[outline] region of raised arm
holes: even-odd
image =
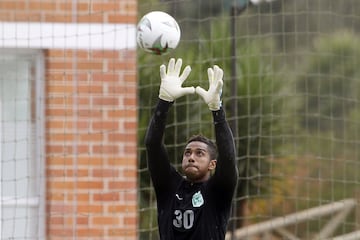
[[[159,100],[156,106],[148,127],[145,139],[145,143],[147,151],[148,168],[156,191],[160,191],[167,188],[169,183],[169,179],[175,170],[171,165],[163,140],[166,124],[167,115],[171,106],[176,99],[186,94],[194,93],[195,91],[194,87],[182,87],[183,83],[191,72],[190,66],[186,66],[182,74],[180,75],[182,60],[178,59],[176,62],[172,57],[169,62],[167,70],[165,65],[160,65],[160,73],[161,81],[159,93]]]
[[[223,84],[223,70],[215,65],[214,67],[208,69],[209,87],[207,91],[200,87],[196,87],[196,92],[204,99],[212,113],[215,130],[216,142],[218,149],[218,154],[216,170],[214,175],[211,180],[212,183],[217,191],[224,197],[226,196],[231,198],[235,189],[238,178],[238,173],[236,165],[236,157],[234,141],[232,133],[226,119],[224,110],[222,107],[221,97]]]
[[[231,198],[236,186],[238,178],[238,172],[236,164],[236,154],[234,141],[232,133],[226,119],[224,110],[221,108],[217,111],[212,111],[215,130],[216,142],[218,148],[218,152],[217,165],[215,173],[213,177],[215,184],[219,190],[224,190],[225,194],[228,193]]]
[[[172,169],[168,155],[163,142],[164,130],[165,132],[167,114],[173,102],[169,102],[159,99],[152,117],[149,124],[145,138],[145,143],[147,154],[148,167],[150,174],[155,190],[160,189],[166,188],[167,181],[171,174]]]

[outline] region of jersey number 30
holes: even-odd
[[[194,221],[194,212],[191,210],[186,210],[183,212],[180,210],[176,210],[174,211],[175,219],[173,219],[173,225],[178,228],[191,229],[193,225]]]

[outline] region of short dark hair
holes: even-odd
[[[191,143],[192,142],[197,141],[205,143],[208,147],[209,153],[211,160],[216,159],[217,157],[217,147],[215,143],[213,141],[206,137],[200,134],[196,135],[194,135],[188,139],[187,144]]]

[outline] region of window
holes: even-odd
[[[44,222],[45,217],[44,196],[45,192],[44,155],[44,125],[43,102],[44,98],[43,89],[43,59],[40,51],[18,50],[0,50],[0,207],[0,225],[1,239],[45,239]]]

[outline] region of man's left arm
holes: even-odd
[[[224,194],[230,193],[232,198],[232,196],[237,183],[238,177],[238,172],[236,164],[236,152],[235,148],[234,139],[230,128],[226,120],[224,109],[222,107],[216,111],[212,111],[214,126],[215,130],[216,142],[218,150],[217,164],[214,176],[213,176],[215,184],[221,192],[222,190]]]
[[[236,164],[236,157],[234,139],[230,128],[226,120],[225,112],[222,106],[221,96],[223,84],[223,70],[216,65],[212,68],[208,68],[209,89],[207,91],[200,87],[196,87],[196,93],[202,97],[212,112],[215,130],[216,142],[218,149],[217,165],[214,176],[212,177],[211,181],[217,191],[225,196],[229,196],[231,198],[234,192],[238,178],[238,174]]]

